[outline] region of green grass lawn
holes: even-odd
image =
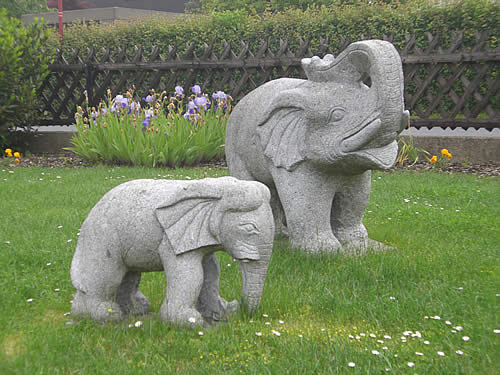
[[[216,373],[281,374],[377,374],[389,372],[400,374],[498,374],[500,367],[499,305],[500,301],[500,179],[440,173],[404,171],[374,174],[371,201],[365,216],[365,223],[372,238],[393,245],[398,250],[357,257],[337,255],[310,256],[291,251],[284,241],[276,242],[261,306],[255,316],[238,315],[225,324],[209,330],[200,328],[193,330],[173,328],[160,322],[158,315],[165,288],[165,276],[160,273],[144,274],[141,290],[150,299],[152,314],[146,317],[132,317],[124,323],[101,325],[88,320],[72,326],[67,325],[73,292],[69,271],[80,225],[90,210],[106,191],[127,180],[139,178],[191,179],[227,175],[226,169],[150,169],[102,166],[78,169],[0,168],[0,374],[212,374]],[[224,253],[219,253],[221,268],[221,294],[227,299],[239,298],[241,284],[238,266]]]

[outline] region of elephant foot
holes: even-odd
[[[161,307],[160,312],[160,317],[162,321],[166,323],[170,323],[176,326],[184,327],[193,329],[198,326],[203,326],[201,327],[207,328],[210,326],[204,319],[202,315],[196,309],[192,308],[185,308],[175,307],[169,303],[168,304],[164,302]]]
[[[121,308],[124,314],[143,315],[149,313],[149,303],[147,298],[138,289],[133,296],[128,296],[125,298],[118,298],[117,301]]]
[[[239,302],[236,300],[230,301],[232,302],[225,301],[225,300],[221,298],[223,305],[224,308],[228,316],[236,314],[239,310]]]
[[[342,249],[342,253],[346,255],[364,255],[371,251],[374,252],[378,252],[391,250],[395,250],[395,248],[380,242],[368,238],[362,241],[353,241],[345,244]]]
[[[108,300],[104,300],[103,298],[96,296],[90,296],[78,290],[73,300],[71,313],[74,318],[82,318],[89,317],[93,320],[101,322],[116,321],[122,320],[124,316],[120,306],[115,302]]]
[[[331,235],[327,235],[323,236],[315,236],[315,238],[310,240],[306,239],[291,239],[291,245],[292,247],[306,252],[311,254],[332,253],[337,253],[341,248],[341,244],[336,238]]]

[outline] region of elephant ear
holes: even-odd
[[[304,108],[305,100],[298,90],[287,90],[272,101],[268,107],[264,109],[262,120],[259,123],[257,129],[265,155],[272,160],[274,166],[292,171],[305,159],[303,155],[303,148],[306,131],[306,122]]]
[[[160,224],[164,230],[173,248],[176,256],[201,247],[220,244],[220,242],[210,230],[210,221],[221,195],[208,193],[203,194],[201,190],[203,186],[195,186],[190,188],[184,188],[170,199],[160,205],[156,210],[156,216]]]

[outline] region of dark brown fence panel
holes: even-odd
[[[108,88],[113,97],[134,86],[138,97],[145,95],[151,88],[172,93],[176,85],[182,85],[186,90],[198,83],[207,94],[221,89],[231,94],[236,101],[258,86],[272,79],[283,77],[305,78],[300,59],[317,55],[321,57],[328,53],[337,55],[352,42],[348,39],[341,40],[341,47],[333,52],[330,48],[330,40],[321,38],[318,50],[310,51],[310,40],[300,40],[299,47],[293,52],[285,39],[280,42],[279,48],[273,50],[265,40],[254,54],[247,42],[240,42],[238,46],[226,42],[221,53],[216,56],[211,45],[205,45],[202,53],[197,56],[194,45],[188,45],[182,53],[172,46],[163,55],[157,47],[148,53],[136,47],[134,51],[119,50],[113,54],[110,50],[94,51],[90,49],[84,53],[76,51],[66,58],[59,52],[55,61],[50,67],[51,73],[42,85],[43,115],[44,119],[40,125],[59,124],[71,124],[76,107],[84,102],[86,90],[90,105],[95,105],[106,98]],[[423,42],[414,35],[407,36],[405,45],[400,50],[405,76],[405,101],[412,114],[412,126],[419,127],[483,128],[491,129],[500,127],[500,48],[490,48],[490,37],[485,34],[477,34],[475,39],[466,41],[462,32],[445,37],[428,34],[428,40]],[[383,38],[392,41],[391,35]]]

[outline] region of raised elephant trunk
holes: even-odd
[[[340,84],[353,83],[352,77],[357,77],[357,83],[375,91],[377,99],[370,116],[362,121],[362,128],[355,128],[351,134],[348,133],[343,149],[346,152],[352,152],[364,149],[371,149],[385,146],[393,142],[404,127],[406,127],[409,115],[408,111],[404,111],[404,93],[403,74],[400,56],[398,52],[391,43],[380,40],[371,40],[353,43],[336,58],[328,54],[324,59],[315,58],[309,59],[303,59],[302,64],[309,80],[317,82],[336,82]]]

